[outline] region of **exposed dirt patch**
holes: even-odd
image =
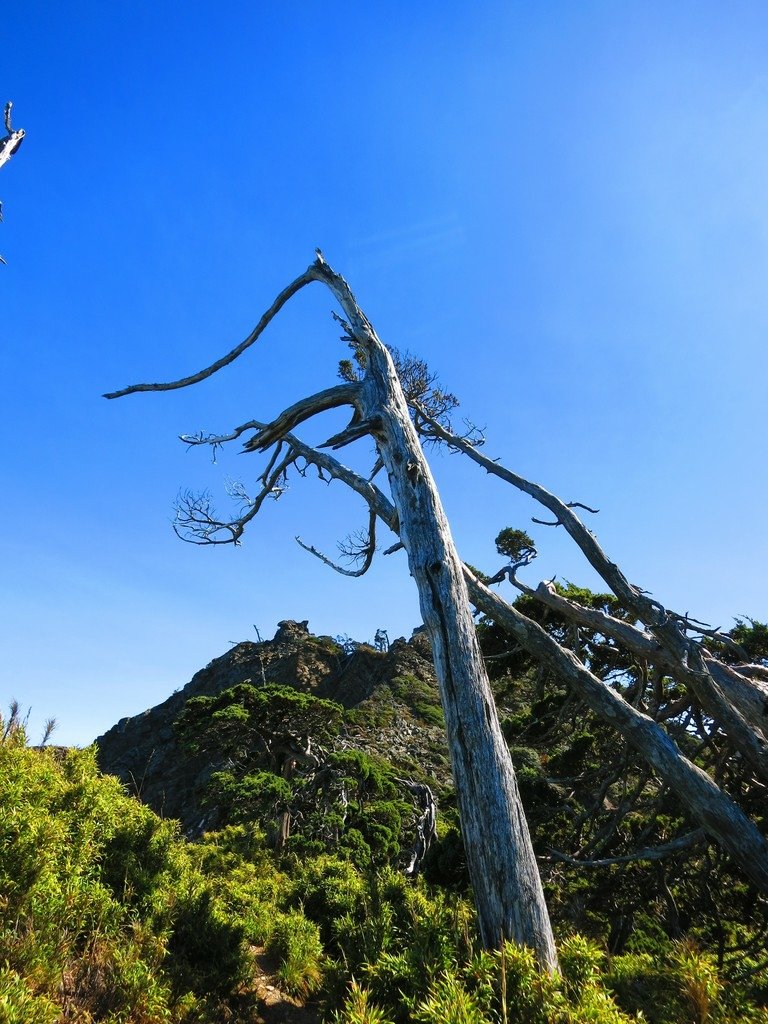
[[[254,990],[260,1001],[259,1012],[265,1024],[318,1024],[320,1017],[318,1009],[311,1001],[305,1002],[292,996],[280,989],[276,975],[277,964],[274,958],[269,956],[261,946],[253,950],[254,960],[256,968]]]

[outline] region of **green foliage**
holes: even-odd
[[[700,950],[688,940],[666,944],[655,953],[630,953],[611,959],[603,976],[605,984],[613,990],[619,1003],[630,1012],[640,1014],[651,1024],[675,1024],[683,1020],[696,1024],[768,1024],[768,1009],[756,1001],[751,993],[738,983],[728,983],[719,971],[712,956]]]
[[[33,750],[24,746],[23,730],[14,730],[0,746],[0,978],[0,1019],[46,1022],[61,1015],[89,1021],[122,1021],[127,1024],[182,1020],[192,1008],[226,1001],[249,973],[250,965],[243,939],[243,926],[229,913],[193,860],[174,823],[162,821],[124,792],[116,779],[98,776],[94,750]]]
[[[360,872],[347,860],[328,855],[322,855],[296,866],[289,895],[290,905],[303,908],[305,915],[319,926],[324,945],[332,945],[334,941],[335,922],[339,920],[357,920],[360,916],[367,892],[365,881]]]
[[[743,619],[737,619],[737,625],[730,631],[730,635],[746,653],[750,661],[764,664],[768,663],[768,625],[751,618],[747,617]]]
[[[290,805],[293,791],[288,781],[270,771],[258,771],[249,773],[239,777],[230,771],[214,772],[209,782],[206,803],[216,806],[222,819],[234,824],[242,824],[253,821],[261,821],[273,819],[278,812]]]
[[[434,686],[424,682],[415,676],[409,674],[394,677],[389,684],[389,688],[396,700],[404,704],[411,709],[415,716],[434,726],[445,728],[445,721],[437,690]]]
[[[535,552],[534,541],[526,531],[508,527],[501,530],[495,539],[495,543],[497,552],[515,562],[530,552]]]
[[[286,686],[271,683],[257,688],[249,683],[243,683],[210,697],[204,696],[192,698],[186,703],[176,723],[179,735],[192,753],[211,752],[247,769],[254,766],[255,758],[267,756],[272,768],[280,768],[285,756],[280,754],[281,744],[301,738],[311,737],[316,743],[325,742],[337,732],[341,722],[342,708],[338,704]]]
[[[441,1024],[445,1021],[462,1024],[633,1024],[645,1019],[622,1009],[605,983],[605,953],[578,936],[562,942],[559,953],[565,966],[562,978],[538,971],[531,951],[506,942],[502,950],[472,952],[473,941],[464,924],[443,918],[439,926],[443,939],[429,950],[421,948],[417,956],[409,943],[396,952],[383,952],[363,969],[364,985],[350,989],[344,1009],[335,1017],[337,1021],[352,1020],[354,1011],[361,1015],[373,1007],[377,1018],[399,1023]]]
[[[305,996],[318,988],[322,977],[322,948],[319,931],[316,925],[298,912],[277,915],[267,947],[268,952],[276,956],[279,961],[278,975],[284,988],[291,994]]]
[[[6,967],[0,967],[0,1020],[5,1024],[56,1024],[60,1019],[60,1007],[43,995],[33,993],[26,979],[15,971]]]
[[[484,1011],[476,996],[469,992],[459,978],[450,973],[446,973],[431,983],[428,995],[418,1004],[411,1018],[417,1024],[492,1024],[492,1020]]]
[[[402,834],[415,818],[411,800],[405,799],[394,769],[386,760],[355,749],[324,752],[318,741],[329,742],[341,724],[340,706],[284,686],[253,687],[245,683],[213,697],[195,698],[187,703],[176,724],[188,748],[195,752],[207,751],[218,759],[227,756],[229,768],[211,774],[205,800],[217,808],[219,820],[229,824],[256,822],[289,853],[305,858],[333,850],[362,867],[394,861],[400,855]],[[417,704],[428,690],[419,680],[400,680],[412,693]],[[434,708],[429,704],[424,712],[434,715]]]
[[[559,943],[562,977],[540,974],[529,951],[507,943],[501,951],[480,950],[471,902],[422,878],[413,882],[391,867],[362,870],[342,845],[335,856],[283,856],[279,868],[262,831],[251,823],[231,825],[192,844],[182,841],[172,823],[162,821],[96,771],[93,751],[30,750],[23,745],[23,729],[15,729],[0,746],[0,1019],[15,1024],[52,1024],[66,1018],[86,1024],[210,1024],[225,1019],[249,1024],[256,1018],[250,945],[264,947],[274,960],[276,984],[299,999],[321,996],[335,1024],[438,1024],[640,1024],[768,1024],[759,970],[740,985],[727,980],[711,955],[690,942],[670,942],[649,918],[631,952],[609,958],[603,945],[574,934]],[[371,821],[387,820],[382,808],[397,801],[397,784],[385,761],[342,750],[332,765],[355,806],[371,808]],[[543,755],[532,746],[515,751],[520,774],[541,775]],[[455,824],[441,822],[442,842],[457,836]]]
[[[351,983],[348,996],[342,1010],[335,1011],[333,1018],[334,1024],[392,1024],[382,1009],[373,1002],[368,991],[361,988],[353,978]]]

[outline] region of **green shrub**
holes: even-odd
[[[587,988],[598,984],[605,953],[596,945],[578,934],[567,938],[559,945],[558,953],[565,991],[569,998],[574,999]]]
[[[321,962],[323,954],[319,931],[316,925],[297,912],[292,912],[287,914],[279,914],[267,945],[267,952],[277,957],[279,962],[278,976],[283,987],[291,994],[305,996],[318,988],[322,978]]]
[[[323,855],[306,862],[297,868],[288,898],[289,904],[295,907],[301,906],[305,915],[319,926],[324,945],[333,944],[335,933],[335,920],[347,916],[356,921],[362,912],[366,889],[364,879],[354,865],[337,857]]]
[[[167,969],[172,978],[176,994],[191,991],[201,994],[225,997],[228,992],[236,990],[246,977],[250,966],[243,949],[245,930],[239,918],[231,918],[209,887],[197,880],[189,879],[187,891],[179,891],[173,919],[173,927],[168,943],[169,956]]]
[[[60,1019],[60,1008],[45,996],[32,993],[24,978],[14,971],[6,967],[0,967],[0,1021],[4,1024],[56,1024]]]
[[[349,993],[342,1009],[335,1012],[332,1019],[335,1024],[393,1024],[382,1009],[370,1001],[368,991],[362,988],[353,980],[350,986]]]
[[[413,1014],[412,1019],[416,1024],[492,1024],[492,1019],[486,1014],[477,998],[465,988],[460,979],[447,972],[432,983],[428,997],[421,1001]]]
[[[407,950],[395,953],[383,951],[371,962],[364,965],[363,970],[367,988],[374,999],[393,1009],[396,1019],[403,1019],[409,1009],[415,1005],[425,986],[423,974],[414,970],[413,961]]]
[[[176,824],[163,821],[126,794],[116,779],[98,775],[94,750],[33,750],[25,747],[20,729],[0,744],[0,1003],[0,1020],[46,1021],[52,1018],[121,1024],[157,1024],[185,1020],[206,1001],[214,1012],[216,1003],[231,999],[250,970],[241,916],[233,915],[201,870],[189,844],[179,838]],[[239,909],[254,908],[257,900],[252,892]]]

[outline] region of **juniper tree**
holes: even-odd
[[[648,770],[681,801],[694,824],[694,841],[703,836],[726,852],[757,890],[768,895],[768,845],[737,789],[731,793],[721,773],[706,770],[688,758],[664,723],[681,709],[702,716],[711,744],[722,743],[749,767],[751,786],[764,791],[768,778],[768,669],[738,646],[737,637],[673,611],[626,578],[574,510],[597,511],[582,503],[565,501],[485,455],[480,432],[454,433],[446,416],[456,399],[438,388],[424,367],[399,359],[408,386],[404,391],[393,359],[358,306],[346,283],[320,258],[281,293],[245,342],[197,374],[166,384],[140,384],[106,396],[112,398],[138,391],[164,391],[197,383],[233,361],[255,341],[289,298],[308,283],[319,280],[333,291],[345,315],[338,318],[356,358],[342,365],[343,384],[298,401],[269,423],[251,420],[224,435],[184,435],[186,444],[219,446],[251,434],[243,450],[271,452],[256,496],[240,495],[244,510],[232,519],[218,519],[208,499],[188,495],[178,511],[177,530],[195,543],[236,543],[268,497],[280,491],[291,468],[313,466],[324,479],[340,480],[364,499],[369,511],[368,531],[348,552],[359,560],[357,569],[334,568],[353,576],[368,571],[375,553],[377,519],[395,533],[408,556],[435,659],[471,880],[474,888],[482,937],[488,946],[507,936],[534,948],[542,966],[556,965],[551,931],[513,769],[501,732],[468,607],[469,603],[512,635],[521,648],[570,687],[644,762]],[[513,560],[489,579],[459,562],[420,442],[443,445],[468,457],[487,473],[530,496],[552,516],[536,523],[565,529],[610,590],[616,607],[588,607],[562,593],[550,580],[532,588],[519,582],[517,572],[532,561],[536,551],[524,531],[501,531],[497,550]],[[488,585],[507,580],[542,607],[554,610],[577,631],[589,628],[642,667],[642,687],[630,699],[574,643],[562,642]],[[319,446],[306,445],[292,430],[317,413],[347,404],[354,411],[348,427]],[[378,460],[369,478],[355,473],[331,453],[364,436],[374,440]],[[373,480],[381,467],[387,470],[389,497]],[[311,547],[307,549],[327,563],[333,562]]]
[[[533,949],[542,968],[555,971],[557,963],[551,925],[512,763],[499,723],[470,608],[464,574],[415,424],[423,415],[438,421],[455,400],[436,389],[428,374],[416,371],[406,382],[407,396],[391,355],[360,308],[345,280],[333,271],[318,252],[316,261],[278,296],[245,341],[205,369],[173,382],[135,385],[107,395],[108,399],[142,391],[164,391],[194,385],[237,359],[259,336],[287,301],[302,288],[316,281],[329,288],[342,309],[338,319],[359,366],[345,366],[344,382],[297,401],[268,423],[251,419],[226,435],[183,436],[185,443],[219,446],[249,435],[243,451],[271,453],[260,477],[260,492],[250,499],[243,491],[244,513],[232,520],[219,520],[207,498],[188,495],[180,507],[176,530],[197,543],[235,543],[266,500],[282,486],[292,467],[311,465],[348,484],[365,498],[369,507],[368,532],[352,552],[361,560],[358,569],[339,569],[349,575],[360,575],[370,568],[376,545],[376,521],[380,516],[396,532],[418,590],[421,613],[430,638],[443,711],[462,828],[482,939],[491,948],[510,938]],[[348,426],[316,449],[303,444],[291,431],[320,412],[346,406],[353,411]],[[370,479],[364,481],[321,449],[337,451],[361,438],[371,438],[377,455]],[[381,468],[386,469],[391,501],[372,480]]]

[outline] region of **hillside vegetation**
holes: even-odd
[[[766,908],[726,858],[692,832],[684,811],[567,689],[541,674],[495,626],[480,626],[503,722],[510,743],[557,933],[562,976],[540,976],[529,952],[509,944],[492,953],[479,946],[447,763],[437,743],[440,710],[421,640],[382,652],[349,649],[284,623],[278,641],[253,646],[248,655],[261,672],[249,682],[235,671],[242,651],[214,664],[218,675],[173,698],[173,726],[148,712],[190,774],[173,777],[186,788],[187,838],[177,821],[161,818],[97,766],[96,749],[30,748],[16,715],[5,721],[0,748],[0,1023],[49,1024],[60,1021],[135,1024],[330,1020],[340,1024],[475,1024],[617,1024],[633,1020],[662,1024],[768,1022],[765,958]],[[438,796],[437,833],[418,871],[407,876],[424,809],[415,794],[427,787]],[[124,776],[141,780],[140,765],[126,762],[133,726],[120,723]],[[313,740],[295,749],[296,736]]]

